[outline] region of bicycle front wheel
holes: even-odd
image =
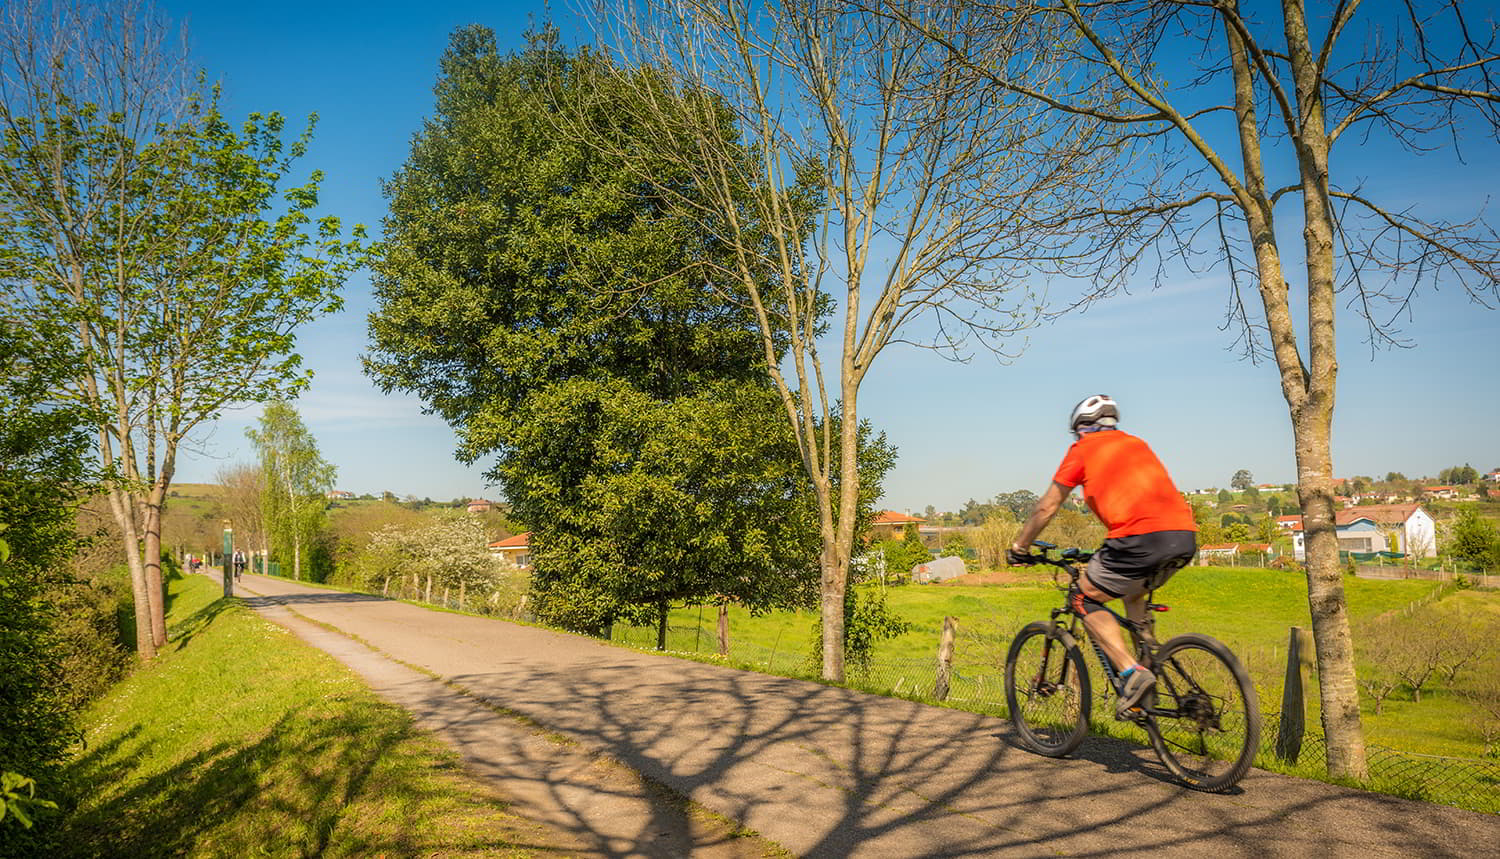
[[[1074,750],[1088,734],[1090,695],[1090,683],[1081,651],[1069,633],[1052,623],[1036,621],[1020,630],[1009,649],[1005,667],[1005,691],[1011,719],[1026,746],[1041,755],[1061,757]]]
[[[1245,669],[1227,647],[1209,636],[1188,633],[1169,640],[1159,651],[1151,668],[1156,675],[1154,706],[1149,707],[1146,726],[1156,753],[1172,773],[1194,789],[1219,793],[1235,786],[1248,771],[1259,743],[1259,710],[1254,688]]]

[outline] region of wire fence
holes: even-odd
[[[1370,776],[1363,787],[1380,792],[1489,813],[1500,813],[1500,759],[1470,758],[1421,754],[1376,746],[1366,747]],[[946,705],[997,716],[1006,716],[1003,667],[1010,640],[1027,619],[1018,617],[977,622],[968,618],[956,637]],[[846,666],[848,686],[870,692],[933,702],[938,670],[936,639],[931,658],[885,657]],[[787,624],[769,644],[731,639],[726,661],[739,667],[775,675],[815,679],[819,673],[812,641],[806,630]],[[1296,760],[1284,760],[1276,750],[1281,713],[1264,714],[1256,766],[1308,778],[1325,778],[1327,765],[1326,742],[1320,734],[1305,734]],[[1231,644],[1260,691],[1262,706],[1279,703],[1281,679],[1285,671],[1286,648],[1262,646],[1240,649]],[[666,651],[700,656],[718,655],[718,632],[708,624],[669,625]],[[615,627],[612,640],[634,647],[654,649],[658,640],[656,627]],[[1094,730],[1144,742],[1144,734],[1127,724],[1100,719]],[[1101,706],[1094,706],[1094,714],[1109,712],[1107,687],[1095,682]]]

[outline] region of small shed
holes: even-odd
[[[966,573],[966,567],[963,559],[955,556],[947,556],[925,563],[919,564],[912,568],[912,581],[921,584],[945,581],[958,577]]]

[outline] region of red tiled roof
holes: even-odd
[[[529,540],[530,532],[523,532],[523,533],[498,541],[489,544],[489,548],[493,549],[516,548],[524,548],[529,547]]]
[[[1403,524],[1419,509],[1419,505],[1413,504],[1395,505],[1367,505],[1336,511],[1336,525],[1346,525],[1362,518],[1369,519],[1377,524],[1392,525]]]
[[[1348,525],[1360,519],[1367,519],[1379,525],[1402,525],[1420,508],[1415,504],[1392,504],[1388,505],[1369,505],[1352,507],[1335,511],[1335,526]],[[1295,517],[1297,521],[1293,531],[1303,531],[1303,524],[1300,517]],[[1287,517],[1282,517],[1278,521],[1282,521]]]
[[[894,511],[886,510],[879,513],[874,519],[872,524],[879,525],[894,524],[922,523],[923,519],[911,516]]]

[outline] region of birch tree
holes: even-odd
[[[326,510],[325,494],[334,485],[336,468],[322,459],[315,439],[293,406],[281,399],[266,403],[258,429],[249,429],[246,434],[259,451],[263,478],[262,519],[277,548],[290,548],[293,566],[293,579],[301,580],[302,548],[317,534]]]
[[[35,328],[71,371],[54,396],[84,408],[94,423],[97,456],[110,478],[109,505],[121,529],[134,592],[138,655],[148,660],[166,640],[160,566],[162,514],[181,446],[195,430],[233,405],[289,395],[307,382],[293,349],[296,326],[339,305],[337,290],[361,252],[360,233],[345,241],[337,218],[311,219],[322,176],[315,171],[302,185],[283,187],[292,165],[305,151],[308,135],[286,142],[280,114],[252,114],[237,128],[218,109],[218,91],[194,76],[167,20],[143,2],[105,4],[68,0],[19,0],[0,10],[0,215],[0,312]]]
[[[1219,268],[1229,276],[1226,325],[1238,334],[1234,346],[1253,359],[1271,359],[1287,405],[1295,442],[1298,496],[1307,536],[1308,585],[1330,775],[1360,778],[1366,771],[1351,640],[1335,537],[1331,432],[1338,366],[1334,342],[1339,299],[1361,324],[1372,346],[1410,345],[1400,327],[1424,289],[1458,289],[1486,308],[1500,298],[1500,240],[1483,218],[1447,220],[1365,182],[1347,163],[1348,150],[1375,140],[1409,157],[1438,151],[1448,165],[1462,157],[1462,132],[1470,127],[1492,140],[1500,128],[1495,24],[1476,21],[1454,0],[1384,6],[1352,0],[1252,4],[1229,0],[1151,0],[1086,3],[1075,0],[1037,0],[1026,3],[896,3],[880,8],[950,51],[973,79],[1068,116],[1097,120],[1118,130],[1117,163],[1135,166],[1123,181],[1094,183],[1091,203],[1054,222],[1058,231],[1088,237],[1057,258],[1057,268],[1094,284],[1082,302],[1108,295],[1137,277],[1142,266],[1159,282],[1169,261]],[[1069,62],[1073,75],[1044,81],[1019,76],[1004,57],[1021,33]],[[928,18],[931,6],[961,10],[962,28],[942,27]],[[1301,228],[1300,242],[1278,231],[1277,214]]]
[[[685,0],[605,13],[603,26],[618,34],[625,67],[658,71],[632,77],[639,113],[630,119],[647,130],[618,156],[636,163],[638,174],[702,231],[736,252],[718,274],[724,300],[749,309],[757,319],[765,363],[817,501],[823,678],[843,680],[844,596],[857,532],[859,393],[881,352],[894,343],[918,344],[959,359],[986,348],[1004,354],[1015,335],[1036,321],[1039,296],[1026,287],[1026,260],[1038,247],[1057,244],[1056,235],[1036,229],[1043,213],[1068,208],[1083,178],[1109,162],[1077,156],[1099,132],[1099,122],[1051,111],[978,84],[952,53],[880,15],[845,4],[800,0],[772,2]],[[642,168],[664,160],[708,194],[690,199]],[[577,127],[574,135],[606,145],[605,137]],[[1043,78],[1059,70],[1039,64],[1032,71]],[[728,122],[739,134],[728,140],[718,131]]]

